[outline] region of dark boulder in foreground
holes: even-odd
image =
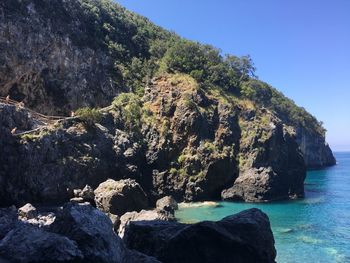
[[[251,209],[235,215],[227,217],[217,222],[212,222],[206,221],[191,225],[182,224],[173,222],[151,221],[131,222],[125,231],[124,241],[129,248],[137,250],[145,254],[155,257],[162,262],[167,263],[194,263],[198,262],[202,263],[211,262],[224,263],[233,262],[237,263],[252,262],[266,263],[275,262],[276,252],[274,245],[274,238],[270,226],[269,219],[264,213],[257,209]]]
[[[113,231],[112,221],[102,212],[87,204],[67,203],[64,207],[57,212],[54,222],[41,228],[39,224],[35,223],[35,219],[26,220],[23,218],[19,221],[16,209],[11,208],[7,209],[0,209],[0,262],[51,262],[97,263],[158,263],[156,259],[143,254],[137,251],[127,249],[121,239]]]
[[[25,263],[34,262],[117,263],[194,263],[198,262],[202,263],[211,262],[219,263],[232,262],[257,262],[266,263],[275,262],[276,251],[268,217],[258,209],[251,209],[229,217],[217,222],[206,221],[192,225],[181,224],[173,221],[161,221],[161,220],[130,222],[126,228],[126,232],[123,240],[114,233],[112,223],[108,217],[102,212],[88,204],[69,203],[55,211],[54,220],[45,225],[36,223],[43,215],[39,208],[37,217],[29,219],[18,217],[18,212],[14,207],[0,210],[0,262],[21,262]]]

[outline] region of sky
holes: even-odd
[[[343,151],[350,150],[350,0],[197,0],[116,0],[120,4],[129,9],[149,18],[153,22],[188,39],[211,45],[221,49],[224,54],[245,55],[249,54],[253,58],[259,79],[267,82],[281,91],[287,96],[306,109],[324,123],[327,133],[327,140],[334,151]]]

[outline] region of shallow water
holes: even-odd
[[[343,262],[350,263],[350,153],[335,153],[338,165],[326,169],[308,172],[305,184],[306,197],[302,200],[279,202],[264,204],[232,203],[228,202],[196,204],[193,206],[189,205],[181,206],[175,216],[182,222],[197,222],[203,220],[218,220],[226,216],[254,207],[258,208],[267,213],[270,219],[276,242],[277,256],[277,262],[286,263],[293,263],[297,262],[310,263],[326,263],[330,262],[343,263]]]

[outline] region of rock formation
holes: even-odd
[[[128,179],[124,180],[116,181],[110,179],[100,184],[94,192],[95,194],[95,200],[97,207],[102,211],[120,216],[127,212],[136,211],[140,211],[140,210],[148,207],[148,202],[147,197],[143,190],[140,186],[136,181]]]
[[[275,262],[276,252],[274,246],[274,241],[267,216],[259,210],[255,209],[251,209],[232,216],[227,217],[220,221],[216,222],[201,222],[196,224],[190,225],[160,221],[151,221],[131,222],[127,228],[123,239],[128,247],[153,256],[165,263],[180,262],[186,263],[203,262]],[[254,232],[254,239],[250,238]]]
[[[112,224],[108,217],[98,210],[87,204],[83,204],[67,203],[63,208],[56,210],[55,220],[51,222],[44,227],[34,221],[26,220],[18,221],[16,209],[1,209],[0,214],[0,262],[86,262],[117,263],[135,263],[139,262],[160,263],[156,259],[143,254],[137,251],[127,249],[121,239],[112,231]]]
[[[265,201],[303,196],[303,181],[305,177],[305,167],[302,155],[295,140],[294,128],[286,125],[268,109],[247,108],[242,104],[236,104],[222,101],[220,97],[204,92],[197,87],[195,81],[189,77],[178,75],[166,76],[154,80],[151,88],[145,92],[142,106],[138,106],[139,99],[131,94],[122,95],[125,99],[124,104],[119,104],[119,97],[111,109],[103,115],[100,124],[87,126],[78,119],[65,121],[32,134],[10,139],[17,145],[11,150],[19,153],[14,157],[21,162],[14,162],[4,176],[3,183],[9,190],[6,197],[14,203],[33,202],[58,203],[67,201],[74,196],[74,189],[83,188],[87,184],[95,188],[102,183],[95,191],[95,200],[98,207],[105,211],[119,216],[128,211],[146,209],[148,204],[155,204],[156,200],[167,195],[174,196],[176,200],[193,201],[219,199],[223,190],[228,189],[221,196],[226,199],[252,201]],[[130,120],[126,119],[128,107],[133,107],[143,117]],[[131,177],[134,181],[115,181]],[[108,177],[114,180],[103,183]]]

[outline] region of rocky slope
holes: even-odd
[[[303,154],[306,165],[311,168],[336,164],[330,148],[325,142],[325,134],[322,127],[315,118],[286,98],[267,84],[254,79],[254,74],[246,74],[255,70],[249,61],[232,56],[224,60],[215,48],[188,42],[156,26],[143,17],[138,16],[107,0],[76,0],[72,1],[56,0],[50,2],[39,0],[5,0],[0,3],[0,51],[2,55],[0,59],[0,95],[5,96],[9,95],[14,99],[22,101],[31,108],[47,114],[67,114],[71,111],[83,106],[104,106],[109,104],[116,95],[124,91],[143,93],[143,89],[149,85],[149,80],[162,71],[172,73],[177,71],[188,74],[196,78],[201,86],[214,87],[225,90],[231,90],[236,95],[240,93],[240,99],[248,99],[258,106],[267,108],[286,124],[295,128],[299,146]],[[192,55],[197,55],[197,60],[190,59]]]
[[[14,127],[20,133],[41,126],[40,120],[19,106],[0,104],[1,154],[0,186],[3,204],[21,204],[26,202],[49,203],[62,203],[73,197],[73,189],[90,185],[94,188],[107,179],[135,179],[142,187],[151,205],[162,196],[173,195],[177,200],[192,201],[215,199],[262,201],[302,197],[306,167],[319,167],[333,164],[335,160],[325,141],[324,130],[316,119],[269,86],[245,72],[254,70],[249,61],[233,57],[222,58],[214,48],[184,41],[141,18],[108,1],[86,0],[67,1],[55,0],[49,5],[43,0],[1,1],[0,44],[3,63],[0,72],[0,94],[24,101],[26,106],[48,113],[63,114],[82,105],[98,106],[113,104],[102,114],[87,108],[80,112],[78,117],[61,121],[23,136],[11,136]],[[121,94],[112,101],[112,97],[123,90],[128,89],[134,92]],[[194,63],[192,58],[194,54],[202,59]],[[155,67],[156,72],[143,71]],[[116,57],[115,44],[120,48]],[[172,47],[165,39],[175,42]],[[163,50],[154,51],[155,45]],[[111,69],[111,63],[118,66]],[[132,75],[138,71],[140,76]]]
[[[24,109],[17,112],[15,106],[0,104],[0,114],[3,118],[3,130],[8,137],[0,141],[4,146],[4,153],[11,151],[12,155],[0,154],[4,164],[1,179],[5,197],[2,202],[21,204],[25,202],[48,203],[60,203],[69,200],[73,195],[73,189],[82,188],[87,184],[95,188],[108,178],[116,179],[131,178],[140,183],[147,197],[142,197],[142,190],[138,199],[148,199],[152,205],[157,199],[167,195],[172,195],[179,201],[194,201],[223,198],[232,200],[263,201],[299,197],[303,196],[303,183],[305,176],[305,165],[300,151],[296,142],[293,128],[285,125],[270,110],[257,108],[251,104],[243,103],[230,95],[224,99],[221,95],[201,89],[193,78],[177,74],[155,78],[142,99],[132,93],[122,94],[116,98],[110,110],[101,115],[100,125],[88,121],[84,118],[66,120],[22,136],[10,136],[11,127],[20,127],[23,120],[16,117],[21,113],[28,118],[25,123],[36,123]],[[101,206],[109,197],[101,187],[102,191],[98,190],[104,197]]]
[[[0,262],[63,262],[138,263],[203,262],[213,262],[213,258],[218,262],[262,262],[271,263],[275,262],[276,252],[274,246],[274,240],[267,216],[258,209],[250,210],[226,218],[218,222],[205,222],[191,226],[170,222],[163,222],[159,220],[136,222],[127,227],[127,238],[123,240],[113,231],[110,219],[100,211],[87,204],[66,203],[63,207],[51,208],[51,211],[37,211],[35,207],[28,204],[17,211],[14,207],[0,209]],[[208,250],[208,245],[214,245],[209,253],[193,254],[193,251],[204,251]],[[206,229],[210,231],[211,235],[205,235],[205,242],[197,242],[198,239],[202,239]],[[185,250],[183,245],[192,244]],[[162,233],[157,232],[160,228]],[[168,251],[166,247],[172,248]]]

